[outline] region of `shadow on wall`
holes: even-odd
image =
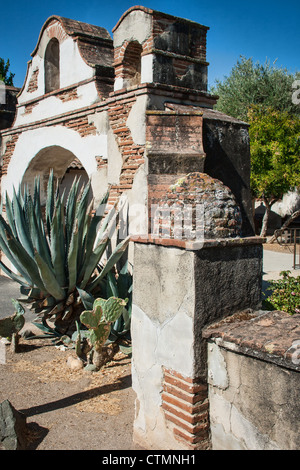
[[[226,122],[207,120],[204,116],[203,129],[203,145],[206,156],[204,168],[205,173],[221,181],[231,189],[242,212],[242,236],[254,236],[254,228],[252,208],[250,193],[250,156],[246,158],[249,153],[249,143],[247,126],[242,123],[234,125],[230,122]]]

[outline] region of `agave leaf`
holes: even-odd
[[[25,217],[20,199],[22,197],[16,195],[15,189],[14,188],[13,201],[13,207],[15,219],[15,223],[18,239],[24,248],[31,257],[33,257],[33,245],[31,241],[28,229],[28,225]]]
[[[34,322],[33,321],[33,325],[34,325],[47,334],[45,335],[40,337],[48,337],[46,338],[55,337],[60,337],[61,335],[59,332],[54,329],[53,329],[46,325],[40,323]],[[35,336],[35,338],[37,338],[40,336]]]
[[[8,223],[15,237],[17,236],[17,235],[14,218],[13,208],[12,203],[9,197],[7,192],[6,191],[5,198],[6,215]]]
[[[55,203],[54,179],[53,170],[54,169],[51,169],[49,176],[47,188],[47,194],[45,212],[46,221],[48,233],[50,233],[51,223],[54,211]]]
[[[120,295],[119,294],[119,293],[116,279],[112,272],[108,272],[107,277],[107,282],[108,280],[107,287],[107,297],[112,297],[110,296],[119,297],[124,297]]]
[[[70,292],[76,287],[77,281],[77,265],[78,243],[79,234],[78,227],[78,220],[76,220],[75,226],[70,244],[68,255],[68,267],[69,281],[68,292]]]
[[[80,269],[78,277],[78,279],[82,279],[85,273],[85,271],[90,260],[90,256],[92,255],[94,244],[97,232],[96,228],[101,219],[99,216],[93,215],[86,233],[85,242],[84,258],[81,261]]]
[[[63,302],[58,302],[52,309],[51,307],[48,313],[48,318],[49,318],[54,315],[56,315],[64,310],[65,306],[65,302],[61,301]]]
[[[29,288],[20,286],[20,292],[25,295],[32,299],[40,299],[38,300],[44,299],[45,294],[39,289],[30,287]]]
[[[0,265],[2,270],[13,280],[17,282],[23,286],[30,286],[30,284],[28,284],[22,276],[20,276],[12,271],[1,261],[0,260]]]
[[[83,268],[84,270],[84,276],[80,284],[80,288],[83,289],[86,287],[91,277],[91,276],[100,260],[106,248],[109,241],[110,240],[106,239],[99,244],[86,261],[86,262]]]
[[[34,209],[32,200],[30,196],[28,198],[27,213],[28,211],[28,219],[31,230],[31,237],[34,249],[36,249],[43,259],[50,265],[51,263],[51,258],[48,243],[41,225],[38,221]]]
[[[114,266],[119,260],[128,246],[130,239],[129,235],[125,240],[121,241],[116,247],[111,255],[107,261],[104,267],[100,273],[96,278],[97,279],[93,280],[89,286],[89,290],[92,292],[93,290],[97,285],[106,275]]]
[[[66,295],[65,292],[59,284],[57,280],[54,272],[50,266],[44,261],[37,251],[35,251],[34,258],[37,264],[41,278],[45,287],[46,292],[50,293],[55,299],[60,300],[64,299]]]
[[[76,209],[77,197],[80,179],[81,178],[75,178],[70,189],[67,200],[66,207],[65,223],[66,235],[65,233],[66,239],[66,246],[68,250],[68,248],[72,237],[74,221],[75,221]]]
[[[27,270],[28,273],[30,273],[31,285],[33,284],[41,290],[41,291],[46,292],[46,290],[42,280],[40,276],[38,268],[34,260],[23,247],[17,239],[13,238],[9,232],[5,230],[6,237],[7,241],[7,245],[23,268]]]
[[[20,279],[24,278],[23,280],[24,284],[31,284],[31,279],[27,272],[20,264],[9,248],[5,239],[0,235],[0,247],[4,254],[7,258],[13,265],[15,267],[19,274]],[[6,274],[8,274],[12,279],[12,276],[7,272],[13,273],[10,269],[6,267]],[[1,228],[0,232],[2,232]],[[14,274],[18,275],[17,273]]]
[[[62,207],[57,206],[55,211],[53,217],[50,228],[50,246],[51,258],[54,271],[58,282],[60,286],[66,286],[65,259],[64,238],[64,234],[62,224]]]
[[[132,275],[129,273],[128,268],[128,259],[120,271],[118,277],[117,281],[118,295],[119,297],[124,298],[130,294],[132,289]]]
[[[107,237],[111,238],[116,228],[116,221],[118,216],[118,212],[116,211],[116,207],[117,203],[115,203],[114,207],[109,211],[103,219],[99,231],[98,231],[95,243],[98,244],[98,240]]]
[[[86,310],[91,310],[93,309],[94,297],[88,292],[84,290],[77,287],[77,290],[79,294],[81,300]]]
[[[132,347],[131,345],[119,344],[119,349],[120,347],[121,352],[123,352],[123,354],[130,355],[132,352]]]
[[[90,190],[90,181],[84,188],[81,198],[77,207],[76,216],[78,223],[78,245],[82,247],[84,246],[83,241],[84,233],[86,228],[87,218],[87,212],[89,200],[88,201]],[[77,262],[78,270],[82,263],[82,260],[84,256],[84,250],[77,250]]]
[[[55,306],[57,302],[55,298],[51,296],[46,297],[42,302],[41,305],[43,307],[53,307]]]

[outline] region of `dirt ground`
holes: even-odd
[[[6,356],[6,364],[0,364],[0,402],[8,399],[13,406],[25,415],[28,428],[28,450],[142,450],[132,443],[135,395],[131,387],[131,367],[130,358],[120,353],[99,372],[73,371],[67,366],[67,360],[70,355],[76,356],[72,350],[63,351],[50,344],[48,340],[26,340],[22,338],[20,342],[20,352],[14,354],[10,350],[9,345],[5,346]]]

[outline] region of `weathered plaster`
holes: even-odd
[[[7,175],[2,178],[2,192],[7,190],[9,195],[11,195],[13,186],[17,187],[22,181],[23,176],[32,159],[43,149],[54,146],[59,146],[71,152],[80,160],[88,175],[90,176],[97,171],[95,156],[101,154],[107,157],[107,139],[105,135],[100,136],[92,135],[83,138],[75,131],[62,126],[57,126],[53,127],[44,127],[28,131],[21,134],[16,145],[15,150],[10,162]]]
[[[124,41],[128,41],[128,42],[136,40],[141,44],[151,35],[152,31],[152,16],[143,11],[137,10],[129,13],[122,21],[121,25],[114,30],[114,35],[113,39],[114,43],[114,47],[118,47],[122,45]]]

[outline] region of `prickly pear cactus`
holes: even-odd
[[[11,339],[13,334],[17,333],[24,327],[25,321],[24,315],[25,311],[19,302],[13,299],[12,298],[12,302],[14,303],[16,310],[12,316],[0,319],[0,336]]]
[[[93,362],[98,369],[103,361],[103,348],[110,334],[111,324],[117,320],[122,314],[123,310],[127,303],[127,299],[125,300],[115,297],[111,297],[108,299],[95,299],[92,310],[87,310],[81,313],[80,318],[81,323],[85,325],[89,330],[89,341],[93,348]]]

